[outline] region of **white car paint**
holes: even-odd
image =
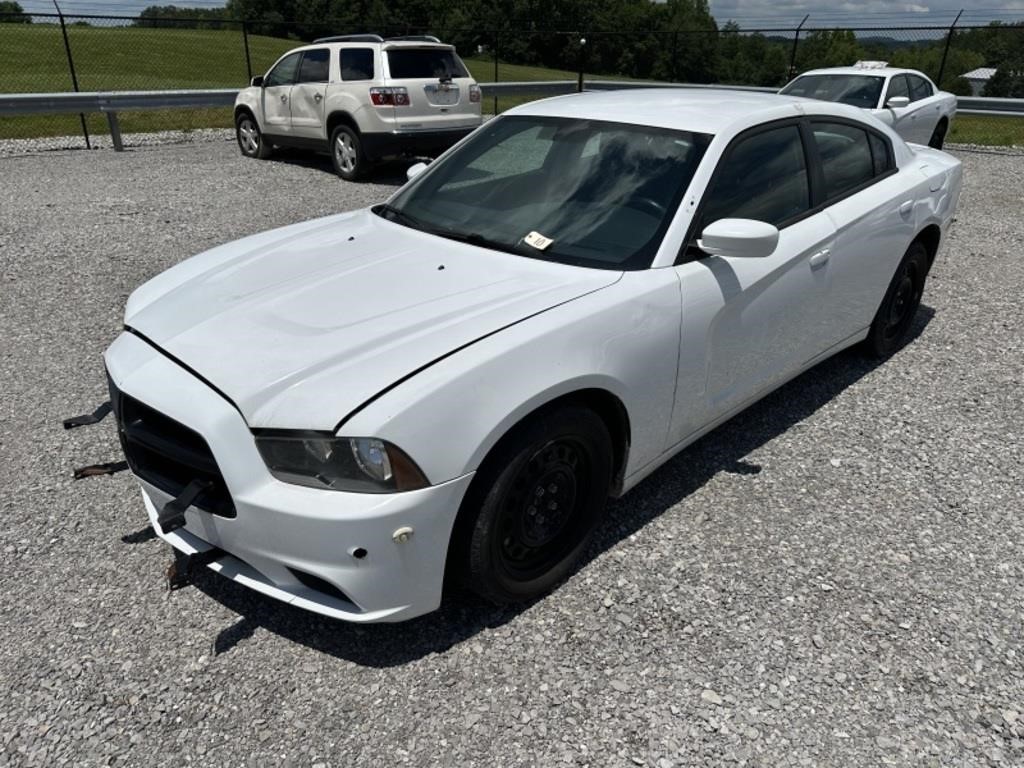
[[[956,114],[957,100],[955,95],[941,90],[924,74],[918,70],[890,67],[872,67],[868,68],[852,66],[817,69],[804,72],[781,90],[786,91],[801,77],[819,75],[850,75],[879,77],[884,80],[878,101],[869,111],[880,120],[893,127],[905,141],[924,145],[928,144],[939,122],[945,120],[946,135]],[[909,75],[924,81],[930,93],[922,98],[909,97],[909,103],[904,106],[894,106],[888,102],[897,92],[904,93],[898,79]]]
[[[617,399],[629,418],[628,450],[615,492],[624,493],[697,437],[822,359],[864,338],[896,267],[911,241],[929,227],[944,242],[961,191],[960,163],[943,152],[910,148],[887,126],[854,107],[766,94],[653,90],[581,94],[526,104],[508,114],[562,116],[681,128],[715,134],[648,269],[621,272],[554,264],[447,240],[401,226],[363,210],[266,232],[215,248],[161,274],[132,293],[125,312],[126,329],[104,356],[111,381],[120,390],[198,432],[209,443],[239,514],[231,519],[190,508],[185,529],[158,535],[184,552],[218,547],[229,554],[214,569],[266,594],[324,614],[355,621],[402,620],[433,610],[440,602],[447,549],[459,505],[477,468],[502,435],[538,408],[564,394],[596,389]],[[677,263],[681,247],[722,154],[739,133],[767,122],[808,116],[837,118],[863,125],[891,140],[895,171],[777,232],[778,244],[768,256],[711,256]],[[373,436],[401,447],[422,469],[431,486],[418,491],[377,495],[311,489],[274,479],[256,450],[251,429],[260,427],[329,431],[341,436]],[[288,568],[298,568],[342,589],[347,601],[303,585]],[[150,521],[171,496],[142,480]],[[424,178],[448,160],[442,158],[419,175]],[[415,531],[407,541],[396,536],[403,527]],[[369,551],[364,559],[352,558],[355,546]]]

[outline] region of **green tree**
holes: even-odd
[[[172,5],[162,6],[153,5],[146,8],[141,12],[134,26],[167,26],[176,28],[201,29],[220,29],[225,26],[224,21],[227,15],[225,9],[221,8],[214,9],[204,8],[183,8]]]
[[[30,15],[25,15],[24,9],[19,3],[12,0],[0,0],[0,17],[4,17],[2,19],[3,23],[17,23],[28,24],[32,23],[32,19]]]
[[[715,72],[715,81],[721,83],[778,87],[785,83],[789,61],[789,50],[787,42],[770,39],[759,33],[742,33],[735,22],[728,22],[722,29],[719,36]]]
[[[824,67],[849,66],[866,57],[852,30],[813,30],[798,44],[797,67],[800,71]]]

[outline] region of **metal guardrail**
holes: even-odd
[[[208,90],[185,90],[0,94],[0,117],[36,114],[71,114],[102,113],[107,116],[113,144],[116,152],[124,149],[117,115],[119,111],[232,106],[238,93],[237,89],[212,89]],[[480,83],[484,96],[551,96],[577,92],[578,80]],[[958,97],[957,110],[959,114],[1024,118],[1024,99],[980,97]],[[725,89],[772,93],[775,89],[758,87],[605,80],[585,80],[585,90],[609,90],[651,88]]]
[[[117,113],[121,111],[207,107],[229,107],[233,105],[238,93],[238,89],[215,89],[211,90],[184,90],[50,93],[30,94],[0,94],[0,117],[37,114],[68,114],[103,113],[107,118],[115,151],[123,151],[123,144]]]

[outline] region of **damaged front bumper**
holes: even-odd
[[[472,475],[416,491],[391,494],[363,494],[314,489],[280,482],[270,474],[257,450],[250,429],[234,406],[209,386],[138,337],[125,333],[107,351],[106,362],[115,395],[123,394],[206,441],[213,462],[228,499],[201,496],[203,488],[189,495],[170,481],[187,482],[179,465],[162,467],[152,452],[134,456],[129,445],[129,463],[141,486],[146,510],[157,534],[181,553],[224,552],[203,564],[222,575],[273,598],[329,616],[359,622],[404,620],[433,610],[440,605],[448,544],[455,517]],[[148,450],[159,441],[144,431],[153,425],[136,425]],[[168,505],[183,518],[166,526]],[[133,425],[121,423],[122,441]],[[187,447],[198,453],[198,442]]]

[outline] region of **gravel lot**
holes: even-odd
[[[247,233],[377,201],[402,177],[398,166],[363,186],[341,183],[322,160],[295,155],[271,162],[246,161],[225,141],[124,152],[63,152],[0,159],[0,262],[3,280],[0,436],[2,600],[0,604],[0,763],[19,765],[482,765],[755,765],[1020,765],[1024,760],[1024,464],[1022,398],[1024,348],[1024,158],[965,153],[966,187],[955,233],[930,280],[915,342],[878,368],[849,352],[821,365],[687,450],[612,508],[585,566],[555,594],[520,611],[497,609],[465,595],[450,600],[440,612],[404,625],[355,627],[289,609],[207,573],[197,586],[167,596],[162,582],[170,551],[149,531],[136,486],[127,473],[73,483],[73,466],[120,458],[113,422],[65,433],[59,422],[106,399],[100,353],[118,332],[125,297],[142,280],[205,248]]]

